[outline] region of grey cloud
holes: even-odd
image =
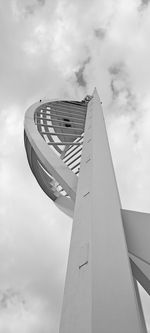
[[[123,82],[121,83],[125,82],[125,77],[124,64],[122,63],[116,63],[112,65],[111,65],[108,70],[111,76],[110,87],[111,87],[113,99],[118,97],[120,93],[126,87],[120,87],[119,85],[117,86],[118,79],[119,80]]]
[[[5,310],[10,306],[15,307],[19,305],[25,307],[26,302],[25,299],[20,292],[20,291],[12,289],[13,288],[6,288],[4,291],[0,290],[0,311]]]
[[[150,0],[141,0],[141,4],[139,5],[138,9],[141,10],[145,9],[149,4],[150,2]]]
[[[118,63],[111,65],[108,70],[109,70],[110,74],[115,75],[117,75],[122,72],[123,68],[124,68],[124,64],[122,63]]]
[[[150,0],[142,0],[142,2],[141,0],[142,4],[147,5],[149,4]]]
[[[106,34],[106,30],[103,28],[96,28],[98,29],[94,29],[94,33],[97,38],[101,40],[103,40],[105,38]]]
[[[77,83],[80,85],[78,86],[86,87],[86,81],[85,81],[83,73],[84,73],[85,66],[81,66],[83,67],[79,67],[81,68],[76,72],[75,73],[77,81]]]
[[[37,2],[38,2],[40,6],[44,6],[46,2],[46,0],[37,0]]]
[[[82,66],[80,66],[79,70],[75,72],[75,74],[77,81],[78,85],[82,87],[86,87],[86,82],[84,77],[84,73],[86,65],[89,63],[91,58],[89,57],[83,62]]]
[[[132,112],[137,110],[137,103],[135,94],[132,91],[132,89],[129,82],[129,79],[126,68],[124,63],[115,63],[117,64],[113,64],[108,70],[111,76],[110,87],[111,87],[112,95],[113,100],[118,99],[121,97],[122,97],[123,103],[120,108],[119,110],[123,112]]]
[[[114,82],[115,82],[113,78],[110,83],[111,91],[112,89],[113,98],[116,98],[119,94],[118,88],[117,90],[115,87]]]
[[[31,15],[35,14],[35,13],[39,8],[44,6],[46,2],[46,0],[38,0],[22,1],[22,2],[20,0],[16,1],[16,3],[21,14],[25,16],[23,17],[27,17]]]

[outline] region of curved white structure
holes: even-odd
[[[47,195],[53,200],[58,207],[68,214],[73,217],[73,226],[69,257],[60,328],[60,333],[145,333],[146,329],[136,283],[137,279],[149,294],[150,292],[150,218],[149,214],[127,211],[122,209],[117,188],[100,100],[96,91],[92,97],[87,96],[83,101],[40,101],[29,108],[25,116],[25,146],[30,167],[39,184]]]
[[[24,131],[25,144],[28,160],[31,169],[38,182],[44,191],[55,203],[57,205],[67,213],[72,215],[76,195],[77,181],[77,175],[79,174],[79,170],[82,148],[84,130],[87,107],[87,99],[81,102],[65,101],[47,101],[43,102],[41,101],[31,106],[27,111],[25,117],[25,133]]]

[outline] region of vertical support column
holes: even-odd
[[[146,333],[145,326],[141,324],[140,308],[136,296],[136,292],[130,266],[120,211],[120,202],[114,174],[101,105],[97,92],[95,90],[93,98],[89,103],[87,113],[84,139],[77,193],[68,265],[60,329],[60,333],[107,333],[111,332],[116,333]]]
[[[92,333],[97,333],[101,332],[106,333],[110,332],[119,333],[140,333],[146,332],[145,326],[141,324],[141,317],[140,308],[138,302],[129,260],[123,227],[120,209],[120,201],[115,178],[111,157],[101,105],[97,92],[95,90],[94,97],[89,106],[91,108],[93,116],[92,119],[92,211],[91,234],[92,271]]]

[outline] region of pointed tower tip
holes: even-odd
[[[100,104],[102,104],[102,102],[98,93],[98,91],[96,87],[95,87],[93,91],[93,95],[92,96],[97,99],[99,100]]]
[[[95,86],[93,93],[93,97],[96,97],[100,99],[97,88]]]
[[[93,92],[92,96],[94,96],[97,92],[97,90],[95,86]]]

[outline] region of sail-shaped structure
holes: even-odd
[[[96,89],[92,96],[87,96],[83,101],[41,100],[28,109],[25,116],[25,129],[24,133],[26,153],[30,167],[40,186],[53,202],[67,214],[73,217],[73,224],[62,311],[60,327],[60,333],[132,333],[147,333],[137,286],[137,280],[150,295],[150,214],[124,210],[121,206],[116,180],[111,157],[101,102]]]

